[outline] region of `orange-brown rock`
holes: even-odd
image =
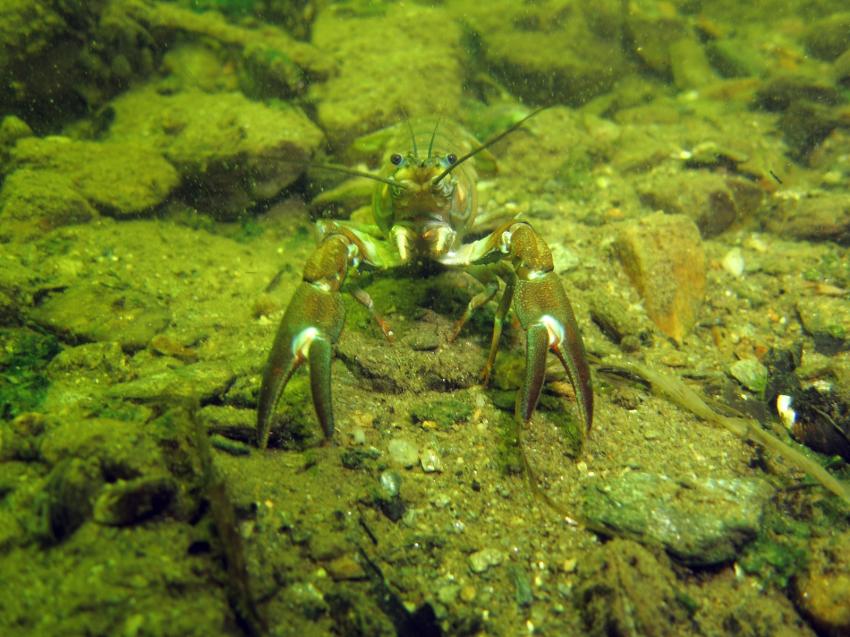
[[[686,215],[667,215],[663,213],[655,213],[624,226],[616,241],[616,250],[625,271],[643,299],[647,314],[662,332],[680,343],[696,322],[702,305],[706,282],[706,260],[698,226]]]

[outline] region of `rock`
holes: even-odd
[[[670,53],[671,69],[675,86],[681,91],[696,89],[711,83],[718,79],[708,60],[707,55],[702,45],[695,39],[691,37],[686,37],[678,39],[670,45]]]
[[[627,66],[622,51],[611,43],[622,39],[623,19],[615,3],[585,0],[556,6],[525,6],[504,0],[495,3],[481,4],[477,12],[464,5],[463,20],[475,29],[475,36],[481,43],[481,54],[492,72],[524,99],[534,103],[551,103],[582,104],[610,89]]]
[[[627,40],[631,45],[632,52],[652,71],[669,76],[672,68],[670,48],[672,44],[687,36],[687,30],[684,22],[674,11],[652,3],[635,3],[626,14],[625,25]]]
[[[221,218],[232,219],[256,201],[273,198],[294,181],[304,170],[300,162],[307,162],[322,141],[322,133],[297,107],[286,105],[273,107],[252,101],[238,93],[222,93],[210,94],[192,90],[173,95],[162,95],[150,86],[127,92],[112,103],[115,117],[108,134],[109,141],[132,146],[142,145],[168,159],[180,172],[186,196],[201,209]]]
[[[95,501],[93,512],[93,519],[100,524],[112,526],[125,526],[139,523],[166,510],[172,502],[177,492],[177,484],[170,476],[145,476],[131,480],[119,480],[105,486]]]
[[[653,328],[651,324],[639,309],[631,307],[623,299],[610,294],[603,299],[595,296],[591,299],[590,314],[593,321],[610,340],[628,350],[633,351],[644,345],[651,345]]]
[[[770,67],[770,61],[762,50],[745,38],[722,38],[710,41],[706,45],[706,53],[713,67],[717,69],[724,77],[757,77],[763,75]]]
[[[420,455],[420,463],[422,470],[426,473],[442,472],[443,468],[443,463],[441,458],[437,451],[431,448],[425,448]]]
[[[68,340],[118,342],[125,351],[134,351],[145,347],[152,337],[166,327],[170,320],[170,311],[151,297],[129,289],[122,290],[98,284],[74,286],[49,297],[31,313],[32,319],[45,328],[58,333]]]
[[[8,240],[19,240],[42,235],[45,231],[67,225],[86,222],[97,216],[97,212],[88,200],[78,191],[70,177],[52,171],[20,169],[6,176],[0,191],[0,236]]]
[[[768,371],[766,367],[756,359],[745,358],[732,364],[729,369],[729,373],[745,387],[760,396],[764,393],[768,380]]]
[[[329,607],[322,593],[317,589],[313,583],[297,581],[286,587],[281,594],[281,603],[286,604],[286,607],[306,619],[316,621],[329,612]]]
[[[82,525],[91,515],[93,498],[102,481],[97,462],[90,459],[70,458],[57,463],[50,472],[45,485],[41,514],[44,518],[39,526],[43,541],[50,543],[60,542],[68,537]]]
[[[492,567],[501,564],[505,558],[504,552],[495,548],[485,548],[471,554],[468,558],[470,569],[473,573],[480,574],[486,571]]]
[[[697,226],[687,216],[656,213],[635,222],[630,222],[623,227],[615,243],[618,256],[626,273],[643,299],[647,314],[664,334],[680,342],[696,322],[701,308],[706,285],[705,255]]]
[[[112,397],[143,401],[167,401],[177,399],[204,402],[214,397],[223,395],[234,379],[234,373],[228,364],[222,361],[205,361],[146,375],[134,381],[116,384],[109,388],[106,394]]]
[[[638,193],[643,204],[655,210],[662,210],[669,214],[680,214],[689,216],[698,226],[702,237],[710,238],[718,235],[737,222],[741,222],[756,212],[762,200],[762,193],[750,182],[739,177],[728,177],[715,172],[688,171],[670,175],[651,175],[638,186]]]
[[[683,482],[663,476],[641,472],[628,472],[621,476],[587,479],[582,486],[582,513],[591,528],[604,534],[634,539],[645,545],[663,547],[671,556],[688,565],[703,566],[719,564],[733,560],[742,546],[754,538],[758,530],[763,508],[772,493],[770,487],[762,481],[751,479],[705,479]]]
[[[797,606],[817,628],[820,634],[832,637],[845,637],[850,634],[850,555],[850,532],[845,532],[829,537],[816,538],[812,542],[812,558],[809,562],[804,573],[798,576],[793,583],[793,598]]]
[[[355,137],[399,120],[402,111],[413,117],[423,115],[435,117],[442,113],[454,115],[459,111],[463,80],[461,28],[447,17],[444,10],[412,3],[388,5],[380,10],[380,15],[358,14],[353,7],[331,4],[324,7],[312,26],[312,44],[339,62],[339,72],[325,83],[311,85],[310,96],[317,105],[317,116],[333,145],[344,147]]]
[[[49,375],[52,380],[58,380],[65,376],[89,376],[95,378],[104,383],[126,380],[129,373],[126,357],[118,342],[97,342],[67,348],[60,352],[50,363],[47,369]]]
[[[27,191],[18,180],[15,190],[19,199],[35,188],[40,189],[46,180],[53,179],[72,188],[99,211],[115,216],[136,216],[150,212],[164,201],[180,181],[176,169],[158,153],[138,144],[94,142],[55,137],[42,138],[28,137],[18,141],[11,154],[11,166],[13,170],[27,170],[25,179],[33,179],[33,171],[46,173],[34,178],[38,181]]]
[[[833,62],[833,71],[836,82],[846,88],[846,87],[850,86],[850,49],[849,49]]]
[[[615,539],[588,552],[578,564],[579,582],[572,597],[584,621],[587,637],[599,637],[648,635],[659,637],[687,634],[688,610],[683,603],[683,596],[678,589],[676,577],[667,560],[662,556],[658,558],[645,548],[630,540]]]
[[[778,235],[795,239],[823,241],[834,241],[845,244],[850,242],[850,194],[839,192],[827,192],[799,199],[789,198],[779,201],[765,220],[768,229]]]
[[[757,92],[755,100],[758,106],[770,111],[782,111],[799,102],[812,102],[827,105],[835,105],[841,103],[842,99],[840,92],[822,77],[812,75],[783,73],[775,75],[764,82]]]
[[[44,370],[59,351],[59,344],[53,335],[46,335],[28,328],[0,328],[0,419],[5,420],[26,412],[39,409],[49,383]]]
[[[133,478],[150,473],[162,473],[162,460],[156,442],[142,423],[121,421],[103,418],[88,419],[64,418],[60,424],[55,424],[40,436],[40,459],[49,464],[56,464],[67,458],[83,458],[98,460],[106,479]]]
[[[398,438],[392,438],[388,445],[388,453],[391,462],[395,464],[409,469],[418,463],[419,459],[419,452],[415,445],[406,439]]]
[[[850,12],[839,12],[814,21],[809,27],[803,38],[807,50],[816,57],[828,61],[833,61],[850,48]]]
[[[850,339],[850,308],[845,300],[841,298],[819,296],[802,298],[797,301],[796,308],[804,330],[813,337],[817,348],[829,352],[846,348],[848,339]]]

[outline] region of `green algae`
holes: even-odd
[[[0,331],[0,419],[10,419],[24,412],[36,410],[45,397],[49,382],[46,372],[47,365],[60,350],[59,342],[54,336],[37,332],[27,328],[9,329],[3,327]]]

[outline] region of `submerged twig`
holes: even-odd
[[[655,371],[644,365],[630,361],[613,364],[606,363],[600,371],[640,378],[649,383],[654,391],[704,420],[722,427],[741,438],[758,443],[778,454],[813,478],[828,490],[850,505],[850,489],[827,471],[820,465],[763,429],[755,420],[744,418],[724,416],[712,410],[697,393],[677,378]]]

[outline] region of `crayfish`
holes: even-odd
[[[526,335],[526,366],[523,382],[516,399],[515,416],[518,423],[529,424],[543,388],[548,351],[553,352],[562,364],[575,391],[578,409],[586,431],[590,431],[593,415],[593,397],[590,373],[582,340],[568,297],[554,267],[550,248],[527,221],[511,218],[482,238],[463,244],[464,235],[473,227],[477,210],[476,174],[469,159],[518,128],[539,111],[535,111],[486,142],[461,155],[435,146],[437,126],[432,132],[425,151],[421,153],[411,127],[412,149],[404,155],[397,152],[387,155],[385,170],[380,175],[332,165],[319,166],[376,181],[371,204],[375,224],[363,225],[351,221],[323,220],[318,223],[321,241],[305,265],[302,278],[282,318],[263,375],[257,414],[257,441],[260,448],[267,446],[274,408],[293,373],[305,362],[309,365],[311,391],[315,410],[326,439],[331,439],[335,428],[331,396],[331,364],[334,346],[343,330],[345,315],[341,294],[345,288],[374,315],[389,341],[393,333],[374,312],[372,300],[363,290],[346,286],[347,275],[355,269],[389,269],[428,259],[453,268],[488,264],[496,276],[486,282],[484,291],[474,296],[456,324],[450,341],[455,339],[472,313],[495,297],[504,282],[504,291],[496,312],[488,358],[482,372],[482,381],[486,383],[496,357],[505,317],[511,308]]]

